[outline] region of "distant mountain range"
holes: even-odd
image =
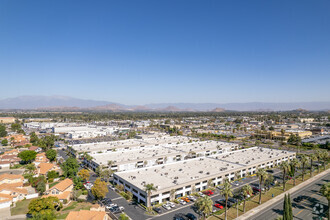
[[[234,111],[286,111],[299,109],[303,109],[313,111],[325,111],[330,110],[330,102],[308,102],[286,103],[268,103],[260,102],[238,103],[227,103],[223,104],[211,103],[164,103],[140,105],[123,105],[123,104],[105,101],[89,100],[75,98],[62,96],[22,96],[14,98],[9,98],[0,100],[0,109],[5,110],[33,110],[56,111],[111,111],[115,112],[136,111],[159,111],[168,112],[191,111],[205,111],[222,112],[227,110]]]

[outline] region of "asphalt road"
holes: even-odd
[[[322,196],[319,192],[320,189],[323,184],[330,181],[330,174],[329,174],[299,190],[295,192],[291,195],[294,219],[297,220],[310,220],[321,219],[319,218],[322,214],[325,214],[327,210],[327,202],[326,198]],[[278,216],[283,214],[283,200],[278,202],[273,204],[273,205],[263,212],[258,213],[257,215],[249,219],[258,220],[262,220],[266,219],[271,220],[276,219]],[[300,195],[305,196],[307,198],[298,203],[297,203],[292,200]],[[316,211],[322,211],[322,205],[323,207],[323,212],[320,214],[316,214],[313,210],[315,206]]]

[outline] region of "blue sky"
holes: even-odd
[[[52,1],[0,0],[0,76],[2,82],[0,88],[0,99],[24,95],[62,95],[90,99],[104,100],[128,104],[141,104],[167,102],[213,102],[217,103],[261,101],[270,102],[330,101],[330,1],[326,0],[266,0],[255,1],[221,0],[120,0],[110,1],[60,0]]]

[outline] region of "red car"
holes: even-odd
[[[204,194],[209,196],[214,194],[214,192],[210,190],[207,190],[203,192]]]
[[[217,203],[213,205],[216,206],[214,207],[221,209],[223,209],[223,206]]]

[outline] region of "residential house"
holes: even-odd
[[[32,146],[28,149],[31,151],[34,151],[38,153],[42,151],[42,148],[41,148],[37,146]]]
[[[80,210],[78,211],[71,211],[67,217],[66,216],[66,220],[111,220],[111,219],[108,214],[104,211],[98,211],[84,210]]]
[[[50,188],[51,189],[46,189],[45,195],[43,197],[55,196],[56,197],[62,202],[64,202],[64,200],[69,201],[70,201],[73,188],[73,182],[72,180],[67,178],[67,179],[64,180]],[[48,187],[48,183],[46,187],[46,188]]]
[[[53,171],[59,172],[60,171],[60,167],[55,164],[49,163],[39,163],[41,164],[37,165],[37,173],[38,177],[40,175],[44,175],[46,176],[48,172]]]
[[[41,163],[48,163],[49,161],[50,160],[46,157],[46,153],[44,152],[40,153],[39,152],[36,156],[36,158],[34,162],[36,165],[37,166]]]

